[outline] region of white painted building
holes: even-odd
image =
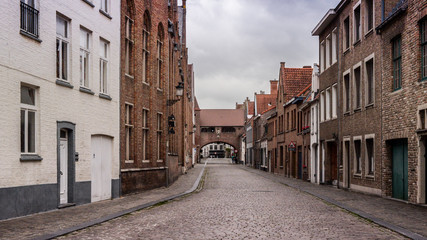
[[[319,138],[319,105],[318,101],[319,79],[319,66],[315,63],[313,67],[312,82],[312,91],[311,116],[311,128],[310,126],[311,131],[310,140],[311,151],[310,164],[311,168],[310,175],[310,182],[318,184],[324,180],[320,177],[324,175],[320,171],[320,169],[325,169],[320,167],[321,161],[320,163]]]
[[[1,100],[0,131],[1,135],[0,152],[0,219],[25,215],[69,205],[86,203],[119,196],[119,73],[120,51],[120,1],[104,0],[78,0],[68,1],[46,0],[9,0],[0,2],[2,13],[0,17],[0,80],[2,84],[0,91]]]

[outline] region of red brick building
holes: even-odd
[[[187,51],[185,43],[185,0],[183,2],[183,6],[177,6],[177,1],[126,0],[122,0],[121,19],[121,103],[120,111],[121,119],[121,141],[120,148],[122,192],[128,193],[167,185],[174,181],[186,166],[185,161],[184,130],[185,122],[188,117],[184,110],[189,103],[188,97],[184,96],[179,99],[176,95],[176,86],[184,87],[187,92],[192,86],[184,79],[188,78],[187,71]]]
[[[399,199],[407,200],[414,203],[427,203],[427,173],[426,169],[427,129],[426,125],[427,112],[427,2],[419,0],[395,1],[385,1],[385,10],[382,14],[382,20],[376,29],[380,40],[382,63],[382,76],[381,95],[383,104],[382,111],[382,128],[383,140],[377,153],[382,154],[382,191],[384,195]]]

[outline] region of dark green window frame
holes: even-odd
[[[402,77],[402,72],[401,43],[401,36],[398,36],[392,40],[392,49],[393,69],[393,91],[395,91],[401,89]]]
[[[426,81],[427,79],[427,19],[423,19],[425,20],[422,20],[420,25],[421,27],[420,35],[421,35],[421,77],[421,81]]]

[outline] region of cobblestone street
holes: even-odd
[[[201,191],[168,203],[137,212],[61,237],[60,239],[401,239],[400,235],[371,223],[307,194],[244,170],[238,166],[229,164],[228,160],[213,159],[207,164],[204,187]]]

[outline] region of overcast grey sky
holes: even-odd
[[[187,0],[187,46],[189,50],[189,63],[194,63],[196,92],[199,104],[202,109],[229,108],[234,108],[236,102],[242,103],[247,96],[253,101],[254,92],[263,90],[269,93],[269,80],[278,79],[280,61],[285,61],[287,67],[301,67],[318,62],[318,38],[311,36],[311,31],[326,13],[328,9],[334,8],[340,0]]]

